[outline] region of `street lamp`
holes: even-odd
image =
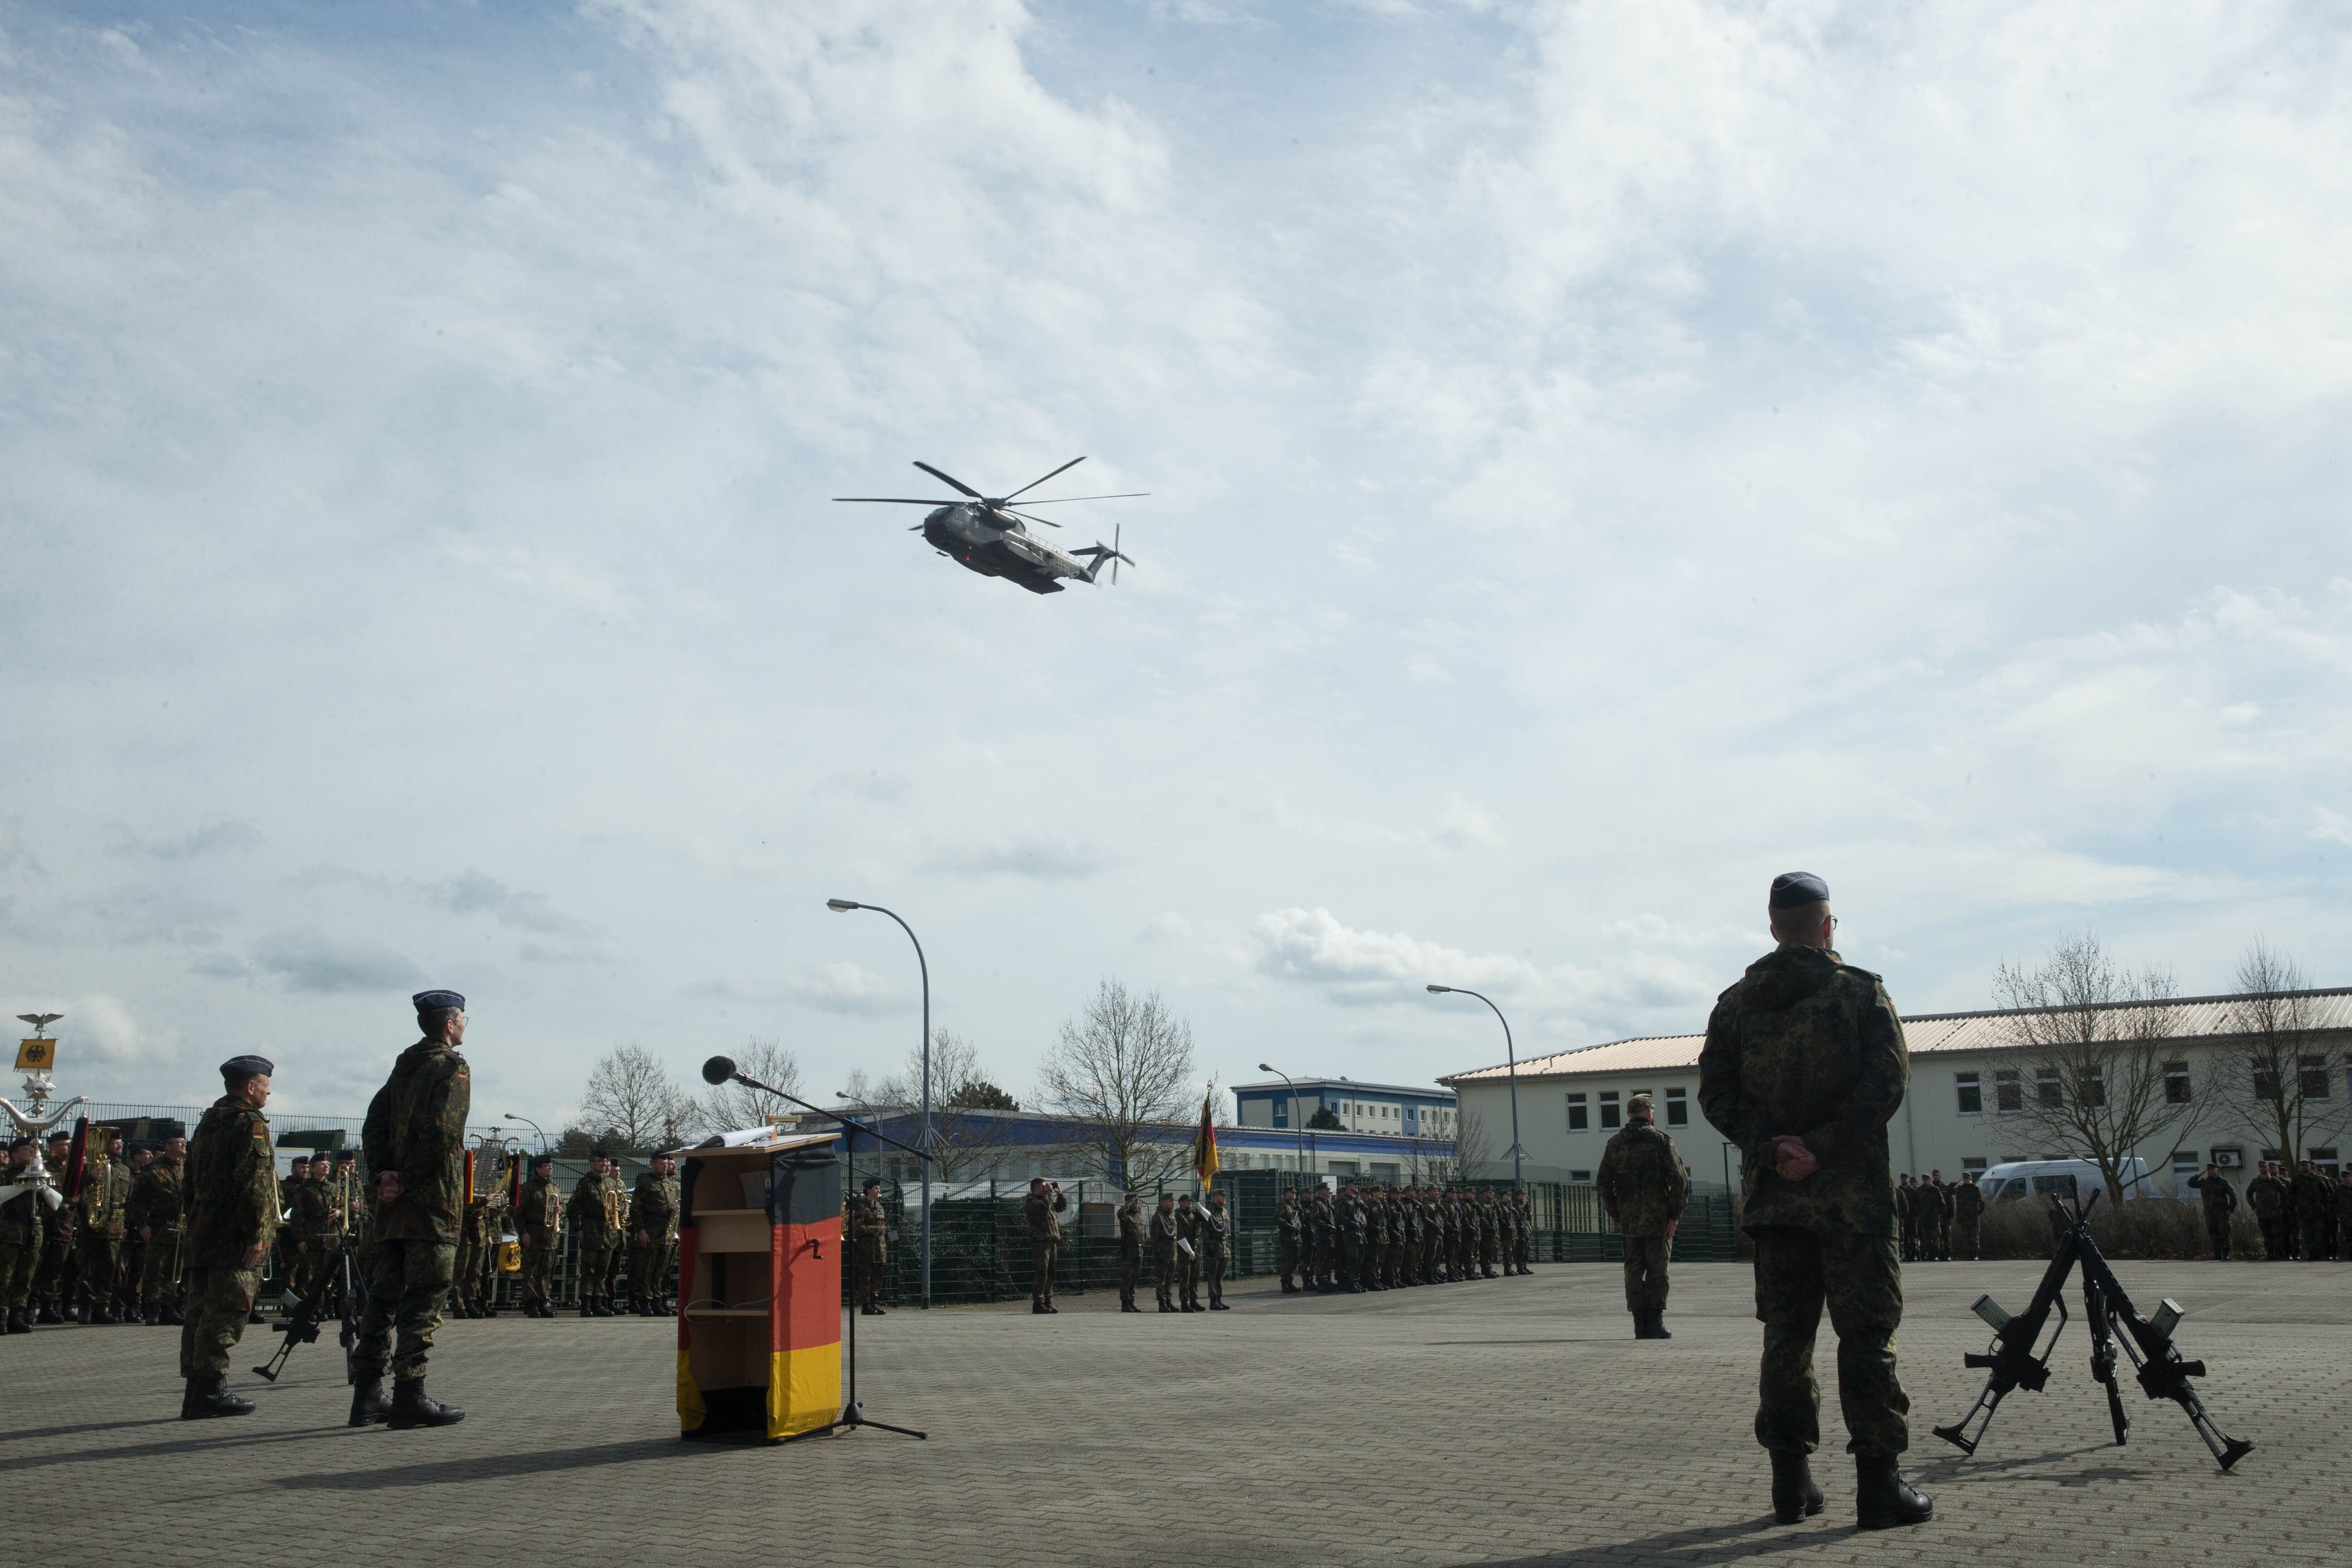
[[[1458,994],[1470,995],[1486,1004],[1502,1023],[1506,1034],[1507,1056],[1509,1071],[1509,1086],[1513,1142],[1509,1152],[1514,1161],[1514,1191],[1524,1191],[1521,1166],[1524,1152],[1519,1140],[1518,1108],[1517,1099],[1515,1050],[1508,1023],[1499,1008],[1486,996],[1466,988],[1431,984],[1425,988],[1432,994]],[[1457,1114],[1457,1158],[1459,1155],[1460,1124]]]
[[[537,1124],[529,1118],[511,1113],[505,1113],[509,1120],[520,1122],[531,1126],[539,1140],[541,1152],[547,1151],[547,1141],[543,1132]]]
[[[1300,1177],[1298,1185],[1303,1186],[1307,1170],[1307,1133],[1294,1083],[1286,1074],[1266,1063],[1260,1063],[1258,1071],[1274,1073],[1283,1078],[1290,1093],[1290,1112],[1298,1145],[1297,1166]]]
[[[881,906],[839,898],[827,898],[826,906],[837,914],[865,909],[887,915],[906,932],[917,953],[922,983],[921,1121],[917,1145],[927,1154],[932,1146],[929,1007],[927,958],[911,927],[894,912]],[[931,1253],[930,1161],[921,1160],[920,1238],[920,1285],[922,1304],[926,1310],[931,1303]]]

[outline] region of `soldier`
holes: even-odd
[[[1149,1233],[1154,1260],[1157,1310],[1161,1312],[1174,1312],[1179,1310],[1171,1299],[1171,1291],[1176,1281],[1179,1227],[1172,1196],[1163,1192],[1150,1223]]]
[[[154,1159],[153,1142],[143,1139],[129,1142],[125,1164],[128,1186],[123,1207],[123,1233],[115,1276],[115,1285],[110,1303],[120,1323],[133,1324],[142,1322],[139,1304],[145,1246],[130,1197],[138,1191],[141,1175]]]
[[[532,1156],[530,1179],[523,1184],[513,1218],[522,1249],[521,1291],[523,1311],[528,1317],[551,1319],[555,1315],[550,1298],[550,1285],[562,1223],[563,1197],[552,1178],[552,1155],[543,1152]]]
[[[1130,1189],[1126,1195],[1117,1215],[1120,1261],[1120,1297],[1122,1312],[1140,1312],[1136,1301],[1140,1276],[1142,1254],[1146,1239],[1147,1221],[1142,1212],[1139,1195]],[[1284,1287],[1289,1288],[1286,1277]]]
[[[625,1197],[608,1153],[601,1147],[591,1150],[589,1173],[576,1184],[567,1205],[567,1214],[577,1239],[581,1297],[580,1317],[613,1317],[608,1297],[611,1260],[623,1234]]]
[[[1278,1199],[1276,1212],[1276,1262],[1281,1294],[1298,1293],[1300,1289],[1293,1282],[1299,1267],[1302,1217],[1297,1193],[1295,1189],[1285,1189]]]
[[[1933,1205],[1931,1216],[1931,1238],[1935,1260],[1941,1261],[1950,1261],[1949,1228],[1953,1217],[1953,1187],[1943,1183],[1939,1169],[1931,1170],[1928,1186],[1933,1194]]]
[[[37,1323],[55,1324],[67,1322],[66,1310],[77,1270],[75,1239],[79,1207],[70,1200],[43,1213],[44,1237],[33,1288]],[[69,1166],[71,1134],[60,1131],[49,1133],[43,1161],[50,1177],[62,1194]]]
[[[25,1184],[37,1145],[33,1138],[20,1134],[8,1145],[5,1185],[25,1186],[0,1206],[0,1333],[27,1333],[33,1331],[30,1311],[33,1281],[39,1259],[42,1234],[40,1193]]]
[[[109,1129],[91,1128],[79,1198],[76,1234],[83,1296],[78,1320],[84,1324],[113,1325],[120,1321],[112,1309],[131,1177],[121,1153],[121,1138]]]
[[[1515,1195],[1512,1207],[1514,1246],[1512,1260],[1521,1276],[1532,1275],[1531,1261],[1533,1221],[1531,1197],[1523,1188]]]
[[[887,1315],[877,1302],[887,1260],[886,1218],[880,1197],[880,1178],[868,1176],[862,1185],[860,1197],[851,1206],[849,1217],[853,1241],[853,1257],[856,1276],[856,1301],[860,1315]],[[675,1226],[676,1209],[673,1202],[670,1220]],[[641,1192],[645,1178],[640,1178]]]
[[[1866,1530],[1914,1524],[1931,1518],[1932,1504],[1901,1480],[1896,1458],[1907,1447],[1907,1398],[1897,1376],[1895,1341],[1903,1299],[1885,1128],[1907,1089],[1907,1055],[1898,1015],[1876,975],[1847,966],[1832,946],[1835,924],[1825,883],[1801,872],[1776,878],[1767,904],[1776,946],[1717,999],[1700,1059],[1700,1102],[1710,1122],[1743,1152],[1744,1227],[1754,1239],[1757,1315],[1765,1324],[1756,1435],[1772,1458],[1775,1518],[1796,1523],[1822,1506],[1807,1462],[1820,1437],[1811,1351],[1825,1300],[1839,1340],[1839,1395],[1856,1468],[1858,1523]]]
[[[1434,1186],[1425,1186],[1421,1189],[1422,1235],[1421,1279],[1426,1283],[1441,1282],[1449,1277],[1445,1266],[1446,1217],[1442,1190]]]
[[[1191,1193],[1178,1197],[1175,1218],[1179,1311],[1188,1313],[1203,1311],[1198,1300],[1198,1288],[1201,1270],[1201,1217]]]
[[[2300,1228],[2304,1260],[2314,1261],[2324,1260],[2333,1254],[2335,1236],[2335,1202],[2331,1185],[2314,1161],[2302,1160],[2294,1185],[2294,1210]]]
[[[1395,1207],[1397,1225],[1392,1237],[1397,1254],[1392,1274],[1395,1284],[1409,1287],[1418,1284],[1421,1244],[1421,1208],[1417,1189],[1408,1188],[1398,1193]]]
[[[1978,1261],[1980,1247],[1980,1224],[1985,1207],[1983,1194],[1973,1171],[1964,1171],[1959,1185],[1952,1193],[1954,1246],[1970,1261]]]
[[[1387,1203],[1384,1190],[1374,1186],[1364,1193],[1364,1239],[1360,1282],[1366,1291],[1383,1291],[1382,1274],[1387,1248]]]
[[[2352,1166],[2340,1169],[2333,1195],[2336,1221],[2339,1255],[2352,1251]]]
[[[1637,1092],[1628,1104],[1626,1124],[1608,1143],[1595,1181],[1601,1206],[1623,1234],[1625,1296],[1637,1340],[1671,1339],[1662,1319],[1669,1291],[1668,1267],[1673,1239],[1690,1193],[1690,1176],[1671,1137],[1655,1126],[1650,1095]]]
[[[632,1292],[639,1315],[669,1316],[669,1282],[676,1262],[681,1196],[673,1156],[666,1153],[656,1153],[648,1172],[639,1176],[632,1199]],[[861,1283],[866,1285],[870,1315],[882,1315],[877,1298],[885,1270],[885,1222],[877,1195],[879,1180],[869,1179],[863,1192],[873,1208],[869,1215],[861,1209],[861,1245],[867,1249],[858,1260]]]
[[[1058,1312],[1052,1303],[1053,1282],[1060,1239],[1060,1214],[1067,1209],[1067,1201],[1056,1183],[1048,1183],[1044,1177],[1032,1177],[1024,1202],[1024,1212],[1030,1241],[1033,1268],[1033,1313],[1045,1314]]]
[[[273,1229],[274,1284],[279,1295],[279,1308],[285,1315],[291,1317],[306,1269],[297,1257],[295,1231],[289,1212],[281,1212]],[[280,1204],[289,1210],[297,1194],[310,1184],[310,1156],[299,1155],[289,1161],[288,1176],[278,1184]]]
[[[331,1162],[327,1155],[313,1155],[310,1178],[287,1194],[295,1259],[291,1290],[298,1301],[316,1284],[337,1246],[336,1191],[331,1177]]]
[[[2287,1249],[2284,1234],[2284,1187],[2282,1182],[2274,1176],[2273,1163],[2266,1160],[2260,1163],[2256,1176],[2248,1183],[2244,1196],[2247,1205],[2254,1212],[2264,1247],[2264,1260],[2278,1260],[2286,1255]]]
[[[139,1229],[146,1249],[139,1290],[142,1316],[148,1324],[177,1326],[184,1322],[178,1293],[184,1250],[183,1166],[188,1143],[177,1122],[163,1124],[155,1159],[142,1171],[132,1194]]]
[[[402,1053],[365,1113],[362,1147],[373,1188],[369,1294],[351,1357],[354,1397],[348,1422],[356,1427],[384,1420],[394,1430],[446,1426],[463,1419],[463,1409],[436,1402],[424,1391],[430,1353],[453,1275],[464,1195],[463,1162],[466,1118],[470,1107],[470,1069],[458,1050],[466,1032],[465,998],[451,990],[426,990],[412,997],[421,1038]],[[383,1383],[389,1370],[394,1391],[387,1400]]]
[[[1334,1223],[1338,1253],[1338,1278],[1349,1293],[1363,1293],[1361,1281],[1364,1239],[1367,1224],[1364,1202],[1352,1178],[1343,1186],[1334,1203]]]
[[[1477,1194],[1479,1234],[1479,1260],[1481,1277],[1486,1279],[1499,1278],[1495,1266],[1499,1260],[1500,1250],[1499,1220],[1492,1189],[1481,1187]]]
[[[1330,1190],[1318,1180],[1310,1196],[1307,1215],[1310,1255],[1308,1283],[1318,1291],[1328,1292],[1332,1290],[1337,1246],[1337,1230]]]
[[[491,1192],[478,1184],[473,1196],[464,1202],[454,1265],[450,1303],[456,1314],[469,1320],[482,1317],[482,1267],[491,1242],[488,1233]]]
[[[1197,1212],[1199,1223],[1197,1243],[1201,1278],[1206,1286],[1208,1298],[1206,1311],[1229,1311],[1223,1299],[1223,1281],[1227,1263],[1231,1225],[1223,1192],[1212,1189],[1203,1205]]]
[[[184,1383],[182,1419],[240,1416],[255,1409],[253,1401],[224,1392],[230,1350],[242,1336],[258,1289],[258,1271],[278,1210],[274,1156],[264,1108],[269,1096],[274,1066],[268,1059],[245,1054],[221,1064],[225,1092],[206,1112],[191,1144],[185,1188],[188,1205],[188,1311],[182,1336],[180,1368]]]
[[[2237,1195],[2216,1164],[2209,1162],[2199,1175],[2189,1179],[2186,1186],[2200,1193],[2207,1235],[2214,1260],[2230,1260],[2231,1254],[2231,1218],[2238,1205]]]
[[[1900,1260],[1906,1263],[1916,1261],[1916,1201],[1914,1179],[1908,1172],[1902,1174],[1895,1191],[1895,1198]]]

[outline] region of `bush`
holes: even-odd
[[[2211,1256],[2200,1207],[2167,1199],[2142,1200],[2114,1208],[2103,1199],[2090,1216],[2090,1233],[2102,1252],[2110,1259],[2203,1259]],[[2027,1199],[1995,1205],[1985,1213],[1980,1230],[1980,1254],[1987,1259],[2048,1259],[2054,1249],[2056,1236],[2046,1200]],[[2259,1229],[2242,1208],[2233,1217],[2233,1247],[2240,1256],[2260,1255]]]

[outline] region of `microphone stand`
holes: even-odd
[[[852,1310],[848,1313],[847,1354],[848,1383],[845,1403],[840,1415],[824,1431],[868,1427],[919,1439],[927,1438],[926,1432],[867,1419],[856,1396],[856,1318],[858,1249],[853,1216],[849,1249],[849,1292]],[[881,1133],[878,1128],[841,1111],[824,1108],[734,1070],[727,1075],[746,1086],[770,1093],[819,1115],[834,1119],[843,1125],[851,1174],[855,1174],[855,1136],[861,1132],[877,1141],[900,1149],[929,1164],[932,1157],[929,1153]]]

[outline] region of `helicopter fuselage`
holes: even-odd
[[[974,572],[1005,579],[1038,594],[1062,591],[1065,579],[1092,582],[1100,561],[1089,566],[1029,535],[1017,517],[1006,517],[974,504],[941,507],[927,515],[921,528],[925,538],[936,549]]]

